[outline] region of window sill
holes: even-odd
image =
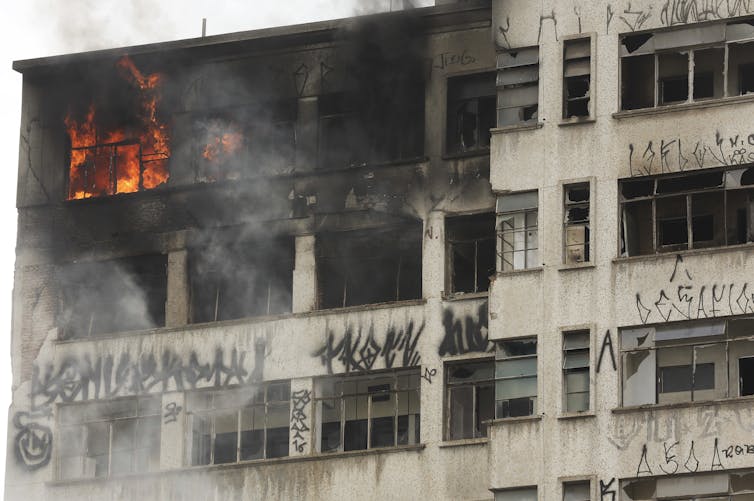
[[[590,410],[586,410],[588,411],[565,413],[557,417],[558,420],[564,420],[583,419],[596,418],[596,414]]]
[[[754,250],[754,241],[749,243],[698,249],[676,250],[677,251],[650,254],[646,254],[634,256],[620,257],[613,258],[612,262],[615,264],[637,261],[652,260],[664,257],[675,260],[677,255],[688,256],[714,254],[730,252],[738,250]]]
[[[504,271],[500,271],[496,272],[496,277],[502,277],[518,275],[532,273],[539,273],[543,272],[544,267],[540,266],[538,267],[527,268],[521,269]]]
[[[486,437],[480,437],[476,438],[462,439],[454,440],[450,440],[442,442],[437,446],[440,448],[451,448],[467,446],[480,445],[486,445],[489,443],[489,439]]]
[[[633,110],[624,110],[613,113],[612,116],[615,119],[621,119],[670,113],[688,110],[696,110],[742,103],[754,102],[754,94],[748,94],[743,96],[738,96],[688,103],[682,103],[678,104]]]
[[[455,301],[468,300],[488,298],[489,294],[487,290],[483,292],[469,293],[460,292],[450,293],[449,294],[443,293],[442,296],[442,300],[451,302]]]
[[[592,262],[581,263],[568,265],[561,265],[558,269],[558,271],[568,271],[586,269],[593,269],[597,266]]]
[[[506,126],[490,129],[491,134],[495,135],[522,131],[541,129],[544,125],[544,122],[525,122],[527,123],[514,124]]]
[[[489,425],[495,426],[513,423],[517,423],[534,422],[541,421],[544,415],[542,414],[535,414],[537,415],[515,417],[503,418],[498,418],[488,421]]]
[[[565,127],[574,125],[585,124],[589,124],[596,123],[596,118],[589,116],[584,117],[574,117],[562,119],[558,124],[559,127]]]
[[[688,408],[714,406],[721,405],[731,405],[739,403],[749,406],[754,402],[754,395],[750,396],[732,397],[721,399],[698,401],[684,402],[665,404],[646,404],[634,406],[618,407],[611,410],[612,414],[625,414],[646,411],[650,411],[670,409]]]
[[[456,160],[468,158],[488,156],[490,155],[490,149],[488,148],[484,148],[462,152],[447,152],[440,157],[444,160]]]

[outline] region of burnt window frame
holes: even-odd
[[[594,261],[592,254],[594,248],[593,241],[592,221],[594,220],[592,199],[593,199],[592,186],[593,188],[592,178],[584,180],[563,182],[562,187],[563,220],[562,243],[562,262],[564,266],[578,266],[590,264]],[[569,236],[574,228],[584,227],[582,241],[569,244]],[[569,196],[571,190],[585,190],[587,195],[586,200],[572,200]],[[587,216],[580,218],[571,216],[573,211],[585,211]],[[581,259],[577,259],[579,253],[570,253],[569,249],[581,249]]]
[[[706,23],[698,23],[688,26],[646,31],[623,33],[619,36],[619,112],[629,112],[635,110],[652,109],[681,104],[689,104],[697,102],[718,101],[754,93],[754,88],[746,93],[743,88],[745,74],[741,73],[741,68],[754,64],[754,58],[742,57],[735,69],[737,79],[731,79],[731,47],[735,47],[750,44],[750,50],[754,52],[754,29],[744,28],[749,33],[743,33],[735,27],[752,24],[754,17],[741,17]],[[660,76],[660,59],[664,54],[685,54],[686,60],[685,88],[686,99],[663,102],[663,80]],[[637,61],[642,56],[647,62],[643,64],[646,69],[651,67],[653,83],[652,103],[626,108],[628,87],[635,87],[627,80],[629,60]],[[717,48],[723,51],[720,75],[712,69],[712,95],[695,97],[695,84],[702,84],[701,77],[706,77],[710,71],[695,73],[695,53]],[[715,95],[715,82],[716,78],[721,91],[720,95]],[[680,80],[683,76],[665,78],[665,80]],[[754,77],[754,67],[749,77]]]
[[[478,153],[485,154],[489,152],[491,143],[491,130],[496,127],[495,110],[496,102],[495,79],[495,72],[490,70],[468,73],[454,74],[447,77],[445,81],[446,97],[445,101],[444,144],[445,156],[453,156]],[[474,115],[476,122],[473,133],[475,141],[473,145],[465,146],[463,138],[463,132],[464,128],[458,112],[462,107],[470,104],[475,107]],[[489,78],[489,93],[477,92],[471,92],[469,96],[463,97],[464,85],[468,93],[468,87],[487,85],[478,83]],[[482,119],[485,112],[489,114],[487,123]],[[489,129],[485,128],[485,124],[490,125]]]
[[[594,77],[596,66],[594,54],[596,47],[596,34],[591,33],[584,35],[575,35],[564,38],[562,52],[562,122],[567,123],[575,121],[593,120],[596,115],[595,110],[596,106]],[[582,96],[570,97],[569,92],[569,82],[586,79],[586,93]],[[569,113],[569,103],[587,101],[585,114],[577,114]],[[586,45],[586,55],[573,46]],[[586,66],[586,72],[583,71]]]
[[[253,462],[289,456],[291,452],[290,440],[291,392],[291,380],[275,380],[253,385],[240,386],[223,389],[207,388],[186,393],[186,423],[187,446],[185,462],[187,466],[207,466]],[[261,406],[264,410],[262,433],[261,457],[244,457],[244,432],[260,430],[257,428],[244,429],[244,419],[246,411],[257,410]],[[235,434],[235,459],[217,461],[217,421],[221,418],[231,416],[235,414],[235,431],[225,432],[225,435]],[[272,449],[269,435],[270,431],[285,429],[285,454],[279,454]],[[286,409],[283,422],[284,426],[268,426],[268,419],[271,409]],[[207,435],[197,431],[197,426],[201,418],[208,424],[209,441],[205,444]],[[229,402],[226,407],[221,407],[216,404],[217,400]],[[283,398],[274,398],[280,391]],[[262,397],[260,402],[259,395],[261,391]]]
[[[618,255],[624,257],[661,254],[671,252],[681,252],[702,248],[721,248],[754,243],[754,177],[750,182],[749,177],[754,175],[754,164],[745,164],[731,167],[703,169],[669,174],[624,178],[618,179],[619,210]],[[670,223],[685,218],[685,243],[677,242],[663,243],[662,237],[674,227],[660,223]],[[694,200],[716,197],[718,193],[722,197],[721,212],[714,211],[701,214],[694,212]],[[651,223],[651,239],[647,237],[649,229],[642,231],[638,215],[643,204],[645,213],[648,206]],[[672,208],[666,208],[673,200],[683,198],[684,215],[675,217],[670,214]],[[695,223],[698,233],[704,229],[698,226],[704,224],[711,217],[711,230],[703,230],[703,235],[711,231],[712,239],[694,240]],[[737,206],[743,201],[735,201],[735,196],[745,199],[743,208]],[[663,203],[662,214],[658,214],[658,202]],[[721,176],[718,185],[713,184],[715,176]],[[735,209],[736,224],[731,224]],[[633,213],[626,212],[628,207],[635,208]],[[625,194],[632,189],[637,191],[629,195]],[[716,221],[723,224],[716,229]],[[687,182],[690,187],[682,187]],[[743,222],[740,214],[743,209]],[[745,175],[747,183],[742,182]]]
[[[530,417],[539,415],[539,384],[540,380],[539,355],[540,350],[538,336],[529,336],[525,337],[505,339],[496,341],[495,366],[495,419]],[[507,382],[514,382],[534,379],[534,393],[506,398],[501,397],[510,395],[511,391],[502,391]],[[516,353],[516,343],[533,343],[533,353]],[[528,399],[528,410],[523,413],[511,409],[511,401],[522,403]],[[514,372],[510,373],[504,368],[509,365]],[[512,393],[518,394],[521,390],[515,389]],[[519,372],[522,370],[529,370],[529,372]],[[512,410],[516,414],[511,414]]]
[[[754,393],[741,395],[743,387],[754,388],[754,364],[749,367],[751,373],[744,376],[740,372],[740,361],[754,357],[754,317],[741,315],[722,319],[686,321],[650,326],[623,327],[619,330],[621,406],[688,404],[729,399],[747,398]],[[689,367],[688,388],[665,388],[663,368],[678,370]],[[698,367],[705,366],[700,375],[708,379],[710,375],[711,364],[712,387],[702,380],[698,386],[695,378]],[[687,364],[680,364],[674,360],[682,352],[688,352]],[[633,372],[627,368],[637,360],[641,363],[648,359],[650,364],[642,368],[638,364]],[[643,378],[632,383],[627,379],[635,375]],[[651,381],[653,386],[648,389],[642,381]],[[696,398],[695,392],[704,392],[700,398]],[[660,353],[667,360],[661,362]]]
[[[447,441],[488,438],[488,422],[495,418],[495,362],[494,357],[476,357],[444,362],[444,392],[445,396],[443,438]],[[472,398],[472,422],[470,427],[465,426],[460,436],[454,435],[454,393],[465,389],[470,387]],[[488,366],[490,376],[486,378],[473,379],[468,381],[451,381],[451,374],[454,369],[462,369],[468,366],[476,366],[481,367]],[[490,390],[489,412],[489,419],[485,419],[481,415],[479,400],[484,396],[480,394],[482,389]]]
[[[494,211],[469,214],[449,214],[445,216],[446,265],[446,290],[449,297],[462,294],[483,294],[488,292],[490,280],[486,279],[486,284],[479,284],[480,274],[480,246],[485,245],[490,246],[492,263],[487,277],[494,275],[497,268],[496,243],[497,239],[496,232],[496,215]],[[456,247],[472,243],[474,247],[473,263],[474,267],[474,279],[473,290],[461,290],[457,289],[455,258]],[[467,238],[455,238],[451,236],[453,225],[464,226],[465,222],[477,223],[489,218],[489,236],[475,236]]]
[[[496,122],[497,128],[511,128],[531,126],[541,123],[540,116],[540,63],[540,47],[536,45],[498,51],[496,57],[496,70],[497,103]],[[515,114],[516,119],[504,118],[507,113]],[[515,103],[509,102],[515,97]],[[535,101],[532,96],[537,96]]]
[[[321,454],[331,454],[352,451],[413,446],[421,444],[421,387],[420,370],[417,366],[363,373],[335,375],[316,378],[314,382],[313,403],[316,415],[316,441],[315,450]],[[373,445],[373,424],[375,419],[385,419],[385,417],[392,417],[393,443],[388,445]],[[359,419],[348,419],[347,403],[352,399],[357,413],[359,402],[366,398],[366,417]],[[383,403],[388,401],[393,408],[393,416],[371,416],[374,402]],[[332,432],[325,432],[324,427],[336,422],[338,427],[328,426],[337,430],[338,436],[336,443],[330,443]],[[331,420],[326,420],[324,408],[329,405],[337,415]],[[364,434],[361,440],[346,437],[350,422],[355,424],[349,428],[355,435]],[[400,394],[405,394],[406,401],[405,414],[399,414],[403,405]],[[401,432],[401,417],[405,417],[405,439]],[[366,391],[358,391],[359,383],[365,383]],[[366,420],[366,429],[359,428],[359,422]],[[345,386],[356,387],[355,391],[346,391]]]
[[[168,267],[168,254],[149,253],[139,255],[97,260],[66,263],[61,265],[56,275],[62,291],[59,301],[56,322],[59,328],[58,339],[63,340],[75,340],[92,339],[124,332],[134,332],[161,328],[166,326],[167,315]],[[72,309],[68,299],[75,296],[77,306],[80,295],[75,291],[82,288],[88,290],[92,289],[93,284],[82,284],[67,276],[69,274],[85,274],[90,280],[98,280],[96,290],[108,289],[114,293],[117,286],[138,288],[140,294],[145,291],[144,277],[158,277],[162,282],[148,280],[150,295],[147,299],[147,306],[153,323],[148,325],[118,325],[102,330],[94,330],[96,316],[105,316],[117,319],[116,314],[122,314],[117,305],[107,305],[116,310],[109,315],[96,305],[79,314],[87,316],[88,329],[86,333],[80,333],[72,327],[73,322],[63,314]],[[123,280],[118,284],[113,284],[112,279],[116,274]],[[140,268],[146,268],[148,272],[142,275],[133,271]],[[96,299],[103,299],[103,294],[99,293]],[[162,267],[162,272],[157,271]]]
[[[295,237],[291,235],[279,235],[272,237],[259,235],[259,238],[244,238],[240,240],[231,238],[227,245],[220,244],[227,259],[233,259],[240,271],[235,272],[232,276],[224,276],[214,269],[214,265],[223,265],[227,266],[227,262],[216,263],[203,257],[203,252],[209,252],[206,245],[193,245],[189,247],[188,265],[189,299],[189,323],[193,324],[287,314],[292,312],[293,294],[293,275],[295,268]],[[238,277],[252,272],[256,275],[260,268],[267,270],[277,267],[288,274],[287,287],[276,287],[272,285],[280,285],[277,280],[278,276],[266,278],[267,285],[266,308],[264,312],[257,312],[247,308],[241,315],[233,314],[219,319],[221,289],[248,288],[249,282],[242,282]],[[195,291],[195,287],[212,287],[215,292],[215,308],[212,318],[197,317],[198,306],[196,302],[199,296]],[[289,300],[288,307],[283,310],[270,310],[274,290],[274,296],[286,296]],[[275,248],[276,252],[267,251],[261,260],[252,251],[269,245]],[[197,270],[204,265],[210,268],[201,273]],[[279,249],[287,247],[288,253],[283,256]],[[285,267],[290,263],[290,268]]]
[[[58,404],[56,414],[57,430],[60,434],[60,443],[56,447],[55,458],[56,463],[55,474],[56,478],[62,481],[68,481],[117,477],[125,475],[160,471],[160,441],[162,421],[162,400],[160,395],[146,395],[138,397],[131,396],[99,401],[67,403]],[[89,456],[91,427],[99,427],[101,431],[106,430],[106,459],[104,475],[97,475],[96,457],[102,454]],[[116,429],[132,422],[134,437],[126,445],[134,446],[115,449],[113,439]],[[113,453],[130,453],[131,471],[113,472]],[[63,468],[72,465],[76,458],[81,459],[81,476],[68,476],[63,474]],[[94,459],[92,475],[84,475],[86,467],[85,459]],[[157,436],[143,435],[138,431],[146,423]],[[145,451],[149,454],[147,463],[137,456],[140,451]],[[76,440],[77,435],[72,430],[81,426],[80,440]]]
[[[423,232],[421,221],[371,228],[342,231],[328,231],[317,234],[315,241],[315,252],[317,283],[317,310],[362,306],[376,304],[418,300],[423,298],[422,284]],[[389,276],[382,268],[380,275],[395,277],[390,285],[394,292],[389,298],[375,300],[368,292],[366,298],[353,300],[353,295],[349,296],[349,283],[357,280],[359,273],[366,273],[361,264],[366,261],[385,262],[392,265],[397,258],[397,267]],[[414,278],[416,282],[405,282],[411,278],[404,269],[404,258],[411,265],[410,270],[419,271]],[[390,239],[391,246],[372,245],[378,239]],[[358,251],[368,247],[373,252],[366,256],[353,251],[354,246]],[[337,289],[342,300],[332,304]],[[405,285],[409,284],[407,293]],[[395,250],[394,254],[388,250]]]

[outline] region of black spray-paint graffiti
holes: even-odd
[[[18,412],[14,415],[13,422],[14,426],[19,430],[15,436],[14,441],[14,451],[18,463],[30,471],[46,466],[49,462],[51,457],[52,443],[52,433],[49,427],[40,424],[29,419],[35,417],[49,416],[49,412],[44,412],[38,415],[33,413],[23,412]]]
[[[469,53],[467,49],[464,49],[460,52],[443,52],[434,57],[432,63],[432,67],[435,69],[443,70],[451,66],[464,66],[475,63],[477,59]]]
[[[720,20],[749,14],[753,12],[754,0],[664,0],[659,10],[659,21],[662,26],[672,26],[700,22]],[[641,30],[655,15],[654,6],[650,3],[647,7],[636,6],[644,2],[628,2],[618,18],[622,22],[620,29],[625,27],[632,31]],[[606,33],[610,30],[611,23],[616,13],[616,9],[608,3],[606,15]]]
[[[179,415],[183,407],[178,405],[174,402],[170,402],[164,406],[165,412],[163,416],[164,424],[173,423],[171,422],[176,422]]]
[[[613,370],[616,371],[617,369],[615,357],[611,335],[610,330],[607,330],[604,336],[596,368],[596,372],[599,373],[600,371],[604,356],[606,351],[608,351]]]
[[[163,392],[173,390],[195,389],[198,385],[219,387],[246,382],[248,373],[244,366],[246,353],[233,349],[227,361],[222,349],[217,348],[212,362],[202,363],[194,351],[186,362],[178,354],[166,349],[160,357],[148,352],[132,358],[130,354],[124,353],[116,360],[113,355],[107,355],[75,357],[71,356],[64,358],[58,366],[49,363],[42,370],[36,365],[33,370],[31,389],[31,410],[47,407],[55,401],[68,402],[128,395]]]
[[[746,134],[737,134],[725,137],[717,130],[713,141],[698,140],[694,141],[687,141],[678,137],[667,139],[663,138],[650,140],[645,144],[637,145],[629,144],[629,170],[631,176],[638,176],[683,171],[708,167],[714,167],[742,165],[754,162],[754,133]]]
[[[677,255],[673,271],[670,277],[670,286],[662,289],[657,293],[643,299],[640,293],[636,292],[636,306],[642,325],[654,321],[689,320],[733,315],[754,313],[754,286],[750,286],[747,282],[741,283],[705,284],[700,286],[693,283],[693,278],[683,263],[682,255]],[[684,273],[678,272],[681,265]],[[674,283],[677,278],[681,279]]]
[[[432,368],[434,369],[425,368],[424,372],[421,377],[427,381],[431,384],[432,383],[432,379],[437,373],[437,369]]]
[[[368,332],[364,333],[360,326],[355,334],[353,328],[349,326],[341,338],[336,341],[336,333],[329,331],[324,345],[312,355],[320,358],[323,365],[327,367],[328,373],[333,374],[333,362],[340,362],[343,366],[343,372],[360,371],[366,371],[380,367],[376,364],[380,359],[384,364],[384,368],[391,368],[396,366],[396,358],[400,362],[397,366],[407,367],[420,365],[421,358],[417,348],[418,342],[425,327],[424,321],[417,329],[412,319],[405,328],[397,329],[393,327],[389,328],[385,334],[384,341],[379,341],[375,334],[373,325],[369,327]]]
[[[609,499],[611,501],[615,501],[617,493],[616,490],[612,487],[616,480],[617,479],[613,478],[608,482],[606,483],[600,480],[600,501],[605,501]]]
[[[476,317],[468,315],[463,319],[457,319],[451,309],[445,309],[443,316],[444,336],[438,351],[440,357],[447,355],[459,355],[474,352],[487,352],[493,349],[494,345],[488,338],[488,304],[486,300],[479,306]]]
[[[681,445],[679,441],[666,441],[662,443],[661,460],[657,461],[656,465],[665,475],[673,475],[677,473],[696,473],[699,469],[701,464],[695,452],[695,442],[691,441],[689,447],[688,454],[683,454],[681,450]],[[636,476],[649,475],[654,475],[650,463],[647,446],[645,443],[642,448],[641,456],[637,467]],[[718,438],[715,437],[709,471],[724,469],[721,458]],[[746,449],[745,446],[737,446],[741,448],[736,450],[736,446],[731,446],[723,451],[727,457],[734,457],[726,455],[729,449],[734,453],[738,450],[743,454]],[[752,446],[752,453],[754,453],[754,446]]]
[[[292,393],[291,398],[292,402],[291,423],[290,429],[293,435],[292,442],[297,452],[303,453],[307,442],[302,434],[311,430],[307,424],[308,417],[306,413],[307,407],[311,400],[311,391],[304,389]]]
[[[559,40],[558,31],[558,23],[556,15],[554,9],[547,15],[540,15],[539,25],[539,29],[537,41],[537,45],[540,45],[542,35],[543,27],[545,21],[552,21],[555,39],[557,41]]]

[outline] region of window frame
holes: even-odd
[[[366,451],[419,445],[421,441],[421,383],[419,366],[370,372],[350,373],[315,378],[313,396],[312,400],[317,418],[314,432],[316,453],[327,455],[355,451]],[[350,448],[346,451],[346,428],[348,423],[360,421],[347,419],[346,404],[347,399],[366,397],[366,443],[364,448]],[[382,402],[391,401],[393,408],[393,444],[385,446],[372,445],[373,422],[372,409],[374,402]],[[337,447],[323,450],[323,441],[325,437],[323,426],[327,423],[332,423],[336,421],[324,421],[323,408],[326,401],[338,401],[339,435]],[[414,416],[414,434],[412,438],[410,424],[407,419],[408,428],[405,443],[399,443],[399,427],[400,393],[412,393],[416,396],[418,413],[411,415],[411,396],[408,402],[405,416]],[[366,392],[345,393],[342,388],[347,384],[358,384],[363,381],[380,380],[391,378],[389,389],[385,390],[383,384],[368,386]],[[332,385],[334,390],[340,384],[341,392],[333,391],[332,395],[325,394],[324,385]],[[407,386],[399,386],[400,378],[406,378]],[[380,399],[375,401],[375,396]]]
[[[187,444],[185,461],[187,466],[207,466],[236,464],[290,456],[290,431],[289,427],[291,411],[291,380],[275,380],[252,385],[236,386],[222,389],[208,388],[187,392],[185,405]],[[244,412],[264,406],[264,417],[263,438],[261,447],[262,458],[242,459],[242,440],[244,429]],[[286,428],[288,432],[286,443],[288,450],[287,454],[268,457],[268,432],[271,427],[266,426],[270,407],[277,408],[283,408],[287,402]],[[236,437],[235,460],[231,461],[216,462],[215,451],[217,443],[217,422],[218,417],[228,416],[235,412],[236,427],[235,432]],[[208,463],[196,459],[202,456],[201,445],[197,445],[195,437],[199,418],[209,423],[209,438],[207,455]],[[214,403],[216,399],[224,399],[235,396],[251,396],[258,392],[262,388],[264,397],[262,404],[255,399],[250,401],[245,405],[237,405],[226,407],[217,407]],[[287,400],[269,400],[270,389],[276,387],[285,388],[287,384]],[[198,409],[191,400],[195,399],[209,399],[210,403],[203,409]],[[199,440],[203,443],[205,435],[200,435]],[[199,447],[199,452],[194,450]]]
[[[449,157],[480,154],[489,154],[491,143],[491,130],[496,126],[495,113],[496,99],[495,70],[490,69],[486,70],[476,70],[448,75],[445,79],[445,112],[443,146],[444,157]],[[477,121],[475,129],[476,142],[474,146],[465,147],[462,140],[451,141],[452,133],[459,134],[461,127],[456,123],[451,130],[450,124],[452,117],[457,117],[457,113],[451,116],[451,111],[457,109],[460,102],[467,103],[476,102],[476,117]],[[462,88],[464,80],[469,81],[476,79],[482,80],[485,76],[489,77],[491,93],[487,95],[477,95],[470,97],[453,99],[451,91],[455,87]],[[493,100],[493,105],[492,114],[493,118],[490,129],[485,131],[480,117],[485,109],[482,105],[482,100]],[[456,105],[451,107],[451,103]]]
[[[742,468],[686,473],[680,473],[669,475],[657,475],[622,478],[618,480],[618,487],[622,495],[621,499],[628,501],[633,499],[627,490],[631,484],[648,482],[655,483],[655,496],[650,501],[661,500],[686,500],[690,499],[702,501],[708,499],[712,501],[723,499],[737,500],[739,494],[749,495],[754,494],[754,489],[745,489],[733,490],[732,475],[747,476],[754,474],[754,469],[748,468]],[[725,492],[718,490],[711,490],[706,493],[700,493],[678,492],[674,495],[670,493],[661,493],[658,497],[657,490],[666,482],[677,489],[687,478],[693,484],[699,485],[701,479],[705,477],[710,478],[716,477],[721,478],[723,475],[727,476],[727,488]]]
[[[584,179],[561,181],[562,203],[562,223],[563,227],[562,236],[562,265],[565,267],[577,267],[592,264],[594,260],[593,252],[595,247],[594,242],[594,233],[592,230],[592,223],[594,220],[594,189],[595,183],[593,177]],[[569,262],[568,255],[568,248],[576,245],[568,245],[568,229],[584,225],[585,229],[584,241],[582,244],[584,260],[579,261]],[[585,186],[588,196],[587,201],[569,202],[568,195],[568,189],[575,189]],[[573,221],[569,221],[569,209],[577,209],[585,206],[587,210],[587,214],[585,220]]]
[[[584,475],[586,476],[576,476],[562,477],[558,479],[561,490],[561,500],[566,501],[566,485],[583,484],[588,484],[588,490],[590,497],[586,501],[590,501],[591,499],[595,499],[596,489],[596,476]]]
[[[446,284],[447,296],[453,296],[463,294],[487,294],[489,289],[489,279],[486,286],[479,284],[479,247],[490,241],[487,245],[492,245],[493,267],[491,275],[497,270],[496,231],[496,213],[491,211],[466,214],[446,214],[444,222],[445,230]],[[474,243],[474,290],[456,290],[454,255],[455,245],[460,245]],[[475,219],[482,219],[488,216],[491,220],[489,236],[482,236],[464,239],[451,238],[449,231],[452,225]]]
[[[593,375],[593,339],[591,326],[579,326],[561,330],[561,367],[562,389],[562,398],[561,402],[563,415],[587,414],[593,411],[593,397],[594,393],[592,385]],[[568,386],[567,375],[580,372],[586,372],[587,378],[587,391],[580,391],[568,392]],[[587,409],[569,410],[568,405],[568,395],[575,393],[587,393]],[[566,355],[570,352],[586,352],[587,360],[585,366],[571,367],[566,367],[568,359]],[[584,335],[585,333],[587,337],[586,347],[567,348],[566,338],[570,336]]]
[[[533,417],[539,415],[539,411],[538,402],[540,394],[539,387],[540,379],[539,354],[540,356],[538,336],[527,336],[515,338],[496,340],[495,371],[495,419],[514,419],[524,417]],[[502,399],[499,390],[500,386],[500,382],[524,380],[526,379],[534,379],[535,394],[531,395],[512,398]],[[522,374],[507,376],[501,375],[503,364],[512,362],[512,365],[519,361],[533,360],[534,362],[534,374]],[[528,414],[523,414],[511,416],[509,406],[509,414],[505,416],[503,404],[512,400],[522,400],[528,398],[531,409]],[[505,355],[503,345],[506,343],[531,342],[534,341],[534,353],[521,355]]]
[[[562,56],[561,60],[562,64],[562,76],[561,80],[562,90],[561,95],[562,109],[562,113],[561,117],[562,123],[567,123],[588,120],[593,120],[596,115],[596,101],[594,76],[596,71],[596,59],[595,55],[596,47],[596,33],[587,33],[563,37]],[[587,94],[588,102],[586,115],[576,115],[568,116],[568,94],[567,79],[576,77],[574,76],[566,76],[568,61],[573,59],[586,60],[589,68]],[[567,59],[568,45],[574,45],[580,42],[586,42],[589,48],[589,55],[576,58]]]
[[[492,409],[492,419],[494,419],[495,405],[495,361],[494,357],[476,357],[454,360],[445,362],[444,367],[444,416],[443,437],[445,441],[453,441],[475,439],[484,439],[488,438],[488,426],[483,423],[483,430],[477,436],[475,428],[473,436],[456,437],[452,436],[452,418],[453,414],[452,409],[452,393],[455,388],[462,388],[469,387],[473,388],[472,395],[473,402],[472,407],[472,420],[475,425],[478,419],[478,391],[479,387],[489,387],[492,391],[492,401],[490,402]],[[466,365],[482,365],[489,364],[491,371],[491,377],[487,379],[464,382],[450,382],[450,370],[454,367]]]
[[[502,50],[498,50],[496,56],[496,64],[497,76],[496,80],[497,96],[496,121],[497,127],[503,129],[523,127],[528,127],[539,123],[541,101],[540,97],[541,63],[541,53],[539,45],[535,45]],[[516,101],[527,101],[522,105],[515,106],[509,105],[504,107],[506,93],[519,95],[527,93],[526,89],[533,89],[527,92],[537,95],[536,103],[520,98]],[[518,120],[504,123],[501,117],[504,110],[513,110],[517,110]],[[524,58],[520,61],[512,61],[511,58],[516,58],[520,55]],[[532,78],[536,67],[536,79]],[[536,58],[532,56],[536,49]],[[509,72],[514,77],[508,77]],[[528,119],[527,114],[532,114]]]
[[[539,490],[537,485],[526,485],[528,486],[523,486],[500,488],[496,488],[490,489],[493,493],[494,497],[494,501],[507,501],[502,498],[502,495],[519,493],[519,495],[524,492],[534,490],[534,500],[539,500]]]
[[[541,267],[539,220],[539,190],[527,190],[518,192],[498,195],[496,206],[496,234],[498,238],[498,254],[499,260],[497,268],[498,272],[513,272],[537,268]],[[502,228],[506,220],[516,216],[523,216],[523,226],[519,228],[514,227]],[[523,252],[524,259],[523,267],[516,267],[515,254]],[[515,236],[518,234],[523,234],[523,248],[516,248]],[[536,218],[536,225],[528,225],[529,218],[533,214]],[[537,237],[531,238],[536,247],[528,247],[530,242],[529,238],[534,231]],[[506,255],[510,255],[514,258],[506,268]],[[537,203],[533,206],[529,198],[536,195]],[[533,259],[537,262],[529,264],[529,254],[532,250]],[[514,237],[512,243],[504,238],[508,235]],[[509,246],[512,250],[507,250]]]

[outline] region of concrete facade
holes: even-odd
[[[460,2],[406,12],[15,63],[25,76],[18,192],[19,223],[12,326],[13,402],[9,416],[6,485],[7,499],[462,499],[617,500],[754,495],[754,415],[752,349],[754,302],[754,194],[750,193],[754,103],[745,66],[754,60],[749,2],[492,1]],[[140,139],[138,189],[120,193],[118,165],[131,138],[77,144],[68,117],[86,115],[90,102],[97,105],[98,128],[126,122],[129,133],[143,125],[143,97],[161,99],[155,115],[169,132],[168,178],[149,188],[147,139]],[[652,58],[654,102],[635,106],[633,89],[647,84],[626,69],[641,55]],[[666,53],[682,58],[712,48],[725,56],[703,75],[706,53],[673,78],[663,76]],[[80,187],[71,171],[76,151],[89,151]],[[563,95],[573,76],[579,79],[572,109]],[[245,421],[252,406],[264,413],[262,428]],[[676,212],[665,207],[668,192],[686,200]],[[141,73],[124,73],[121,57],[129,56]],[[244,138],[242,150],[224,150],[236,134]],[[629,194],[631,179],[655,191]],[[91,181],[108,164],[109,182]],[[292,132],[292,149],[281,151],[286,131]],[[581,189],[572,206],[564,192]]]

